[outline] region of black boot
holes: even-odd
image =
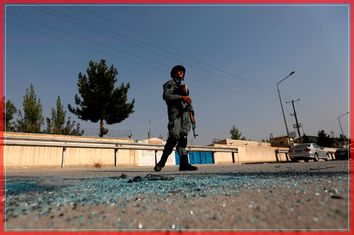
[[[166,143],[164,147],[163,153],[159,162],[155,165],[154,170],[154,171],[159,172],[165,165],[169,156],[172,152],[177,142],[177,139],[173,136],[169,136]]]
[[[189,164],[184,165],[180,165],[179,170],[180,171],[195,171],[199,169],[197,167],[192,165],[188,163]]]
[[[155,165],[154,170],[154,171],[158,172],[162,170],[161,169],[165,166],[165,163],[161,161],[160,161]]]
[[[188,156],[186,155],[180,157],[180,162],[179,171],[196,171],[198,168],[188,163]]]

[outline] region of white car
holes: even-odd
[[[331,158],[330,157],[324,149],[316,144],[317,143],[303,143],[305,144],[300,144],[290,148],[289,151],[289,157],[291,161],[294,161],[303,160],[307,163],[310,159],[314,161],[318,161],[320,159],[328,160]]]

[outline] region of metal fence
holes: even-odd
[[[133,135],[131,130],[127,129],[122,129],[124,130],[109,130],[107,134],[104,135],[107,137],[124,138],[131,138],[132,136]],[[83,128],[82,130],[84,131],[83,136],[93,136],[98,137],[100,132],[100,129],[98,128]]]

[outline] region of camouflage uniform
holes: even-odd
[[[163,98],[166,102],[168,111],[168,124],[169,136],[167,141],[165,150],[168,155],[172,152],[174,145],[177,151],[180,156],[184,156],[187,155],[186,147],[187,145],[187,137],[189,132],[191,128],[191,124],[189,115],[185,104],[181,100],[181,96],[179,89],[181,82],[175,78],[170,80],[163,85],[164,90],[163,94]]]
[[[176,149],[180,157],[180,170],[197,170],[197,167],[192,166],[188,162],[188,157],[186,148],[187,146],[187,140],[188,134],[191,129],[191,121],[189,116],[188,109],[187,105],[183,103],[182,98],[183,95],[180,89],[181,81],[180,79],[174,77],[174,69],[179,66],[174,66],[176,67],[172,69],[171,74],[172,79],[166,82],[163,86],[163,98],[167,104],[168,116],[168,127],[169,135],[162,155],[160,161],[156,165],[154,169],[156,171],[160,171],[162,167],[164,167],[168,157],[172,152],[174,147],[176,146]],[[182,67],[184,71],[184,67]]]

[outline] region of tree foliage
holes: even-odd
[[[306,143],[310,142],[310,138],[305,134],[303,134],[302,138],[301,136],[302,143]]]
[[[64,111],[63,106],[61,102],[60,96],[58,96],[56,103],[56,109],[51,108],[51,118],[46,118],[47,126],[46,133],[53,134],[74,135],[83,135],[84,131],[80,130],[80,126],[78,123],[75,127],[75,121],[72,122],[70,119],[66,120],[66,111]]]
[[[331,142],[331,138],[330,137],[324,130],[320,130],[318,133],[318,145],[323,146],[329,146]]]
[[[46,118],[47,125],[47,129],[46,131],[47,133],[56,134],[62,134],[62,132],[65,122],[65,111],[63,110],[63,106],[61,102],[60,96],[58,96],[56,103],[56,109],[51,108],[51,118]]]
[[[116,76],[118,75],[118,70],[113,65],[108,68],[105,61],[103,59],[98,63],[91,61],[89,63],[89,67],[87,70],[87,75],[79,73],[77,85],[78,85],[78,94],[75,95],[75,103],[78,107],[74,107],[69,104],[68,107],[70,112],[74,113],[80,119],[87,121],[100,122],[100,132],[99,136],[102,137],[109,132],[104,127],[104,121],[109,124],[119,123],[127,118],[130,114],[134,112],[134,105],[135,101],[133,98],[132,102],[128,102],[127,94],[130,87],[129,83],[125,86],[122,82],[119,87],[115,87],[115,83],[117,82]]]
[[[12,120],[14,119],[14,115],[17,111],[17,109],[13,103],[9,100],[7,100],[5,106],[5,111],[4,115],[5,119],[5,131],[15,131],[15,124]]]
[[[22,132],[37,133],[41,132],[41,126],[43,122],[42,110],[42,106],[41,102],[39,98],[37,100],[37,96],[34,89],[33,85],[31,84],[29,88],[26,89],[26,93],[23,100],[23,115],[20,109],[18,113],[17,126],[17,131]]]
[[[76,125],[75,121],[71,121],[71,120],[70,116],[66,122],[66,126],[65,124],[62,134],[65,135],[71,135],[80,136],[84,134],[84,131],[82,130],[80,130],[80,125],[78,122]]]
[[[246,140],[246,137],[242,136],[242,134],[239,130],[239,129],[235,127],[235,126],[234,124],[231,130],[230,129],[231,139],[240,140]]]

